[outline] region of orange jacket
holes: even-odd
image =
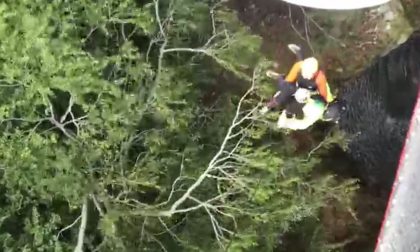
[[[334,99],[330,91],[330,89],[325,75],[323,71],[322,70],[318,70],[318,71],[314,76],[318,91],[320,95],[324,98],[327,103],[331,102]],[[302,63],[304,61],[300,61],[295,63],[288,74],[285,79],[287,82],[295,84],[294,83],[296,82],[301,71]]]

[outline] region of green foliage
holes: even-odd
[[[293,225],[317,214],[325,199],[332,193],[330,179],[319,181],[310,176],[319,159],[304,160],[294,154],[293,145],[288,137],[270,136],[270,128],[253,118],[262,90],[261,66],[266,64],[259,53],[260,39],[250,33],[221,2],[210,4],[193,0],[155,1],[114,0],[86,1],[9,1],[0,3],[0,138],[1,242],[5,251],[71,251],[77,245],[80,223],[87,219],[83,242],[85,248],[98,251],[219,251],[223,249],[230,251],[271,251],[277,244],[277,236],[289,231]],[[255,86],[250,95],[241,100],[243,91],[252,82]],[[88,213],[78,218],[86,198]]]

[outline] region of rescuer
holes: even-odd
[[[302,60],[301,48],[292,44],[289,45],[289,49],[294,52],[298,59],[285,78],[281,75],[273,71],[267,71],[267,76],[274,78],[278,78],[278,90],[269,102],[262,108],[261,113],[264,114],[275,107],[279,107],[282,109],[286,109],[286,114],[288,118],[296,117],[301,119],[303,115],[302,109],[309,98],[315,95],[323,100],[327,104],[333,101],[334,97],[331,93],[326,77],[323,71],[319,69],[319,65],[318,60],[313,57],[310,57]]]

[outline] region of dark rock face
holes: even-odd
[[[347,83],[338,96],[347,103],[347,109],[343,114],[340,121],[340,128],[346,132],[352,137],[348,152],[353,159],[361,163],[363,168],[358,170],[358,176],[366,183],[371,186],[376,186],[389,192],[394,179],[394,175],[398,165],[400,153],[402,149],[413,109],[415,104],[420,81],[420,31],[416,31],[404,42],[384,56],[377,58],[375,62],[357,77]]]

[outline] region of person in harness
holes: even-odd
[[[285,110],[287,118],[292,118],[303,119],[304,114],[302,110],[309,98],[310,98],[324,102],[326,105],[334,100],[334,98],[331,92],[325,75],[323,71],[319,69],[318,61],[313,57],[303,59],[300,47],[293,44],[289,45],[289,49],[294,52],[298,60],[293,66],[285,78],[283,76],[272,71],[267,72],[268,77],[278,78],[278,91],[266,105],[262,108],[261,113],[264,114],[278,106],[283,110]]]

